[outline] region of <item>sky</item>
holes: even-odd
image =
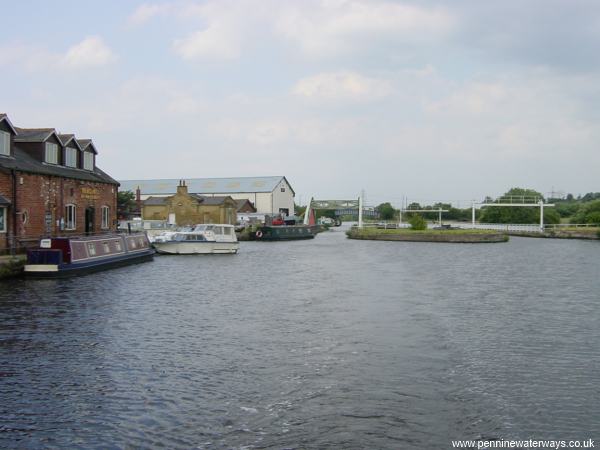
[[[0,1],[3,23],[0,32],[0,112],[6,112],[16,127],[48,127],[93,140],[98,149],[97,165],[116,179],[190,178],[285,175],[296,192],[296,203],[305,203],[311,195],[319,199],[355,199],[363,189],[368,204],[414,202],[429,204],[440,201],[466,207],[474,200],[498,196],[513,187],[577,194],[600,190],[600,3],[596,0],[439,0],[227,0],[142,2],[129,0],[79,1]]]

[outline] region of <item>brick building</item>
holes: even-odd
[[[76,139],[74,135],[57,133],[53,128],[30,129],[14,127],[6,114],[0,114],[0,252],[13,248],[20,248],[36,243],[42,236],[50,236],[115,231],[118,182],[96,167],[95,160],[98,152],[90,139]]]
[[[210,223],[229,224],[235,224],[237,219],[237,202],[229,196],[207,197],[188,193],[188,188],[184,180],[180,180],[176,194],[166,197],[150,197],[142,202],[142,220],[162,220],[181,226]]]

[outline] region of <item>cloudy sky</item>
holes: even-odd
[[[212,177],[286,175],[303,203],[311,194],[318,198],[355,198],[363,188],[371,205],[388,200],[398,206],[404,197],[419,202],[450,201],[466,205],[471,200],[500,194],[514,186],[578,193],[600,190],[600,3],[596,0],[445,0],[229,0],[142,2],[109,0],[92,2],[58,0],[1,2],[3,21],[0,31],[0,112],[6,112],[17,127],[51,127],[95,140],[99,150],[98,165],[117,179]]]

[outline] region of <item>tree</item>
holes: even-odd
[[[528,224],[539,223],[539,217],[540,213],[539,208],[536,208],[536,204],[539,200],[543,200],[542,194],[532,189],[512,188],[502,196],[499,200],[504,203],[516,203],[531,204],[531,207],[502,207],[486,206],[483,210],[480,220],[485,223],[499,223]],[[544,214],[544,222],[550,224],[559,222],[560,218],[559,214],[549,209],[545,209]]]
[[[381,204],[376,207],[376,211],[378,212],[379,216],[382,220],[392,220],[394,219],[396,215],[396,211],[393,207],[389,202],[386,202]]]
[[[600,224],[600,200],[593,200],[595,201],[588,202],[582,205],[577,213],[571,218],[570,222],[576,224]]]
[[[417,230],[415,231],[423,230],[427,229],[427,223],[423,217],[417,214],[416,214],[408,220],[410,224],[412,230]]]
[[[117,194],[117,214],[119,218],[129,218],[137,209],[137,205],[135,199],[135,194],[130,191],[119,191]]]

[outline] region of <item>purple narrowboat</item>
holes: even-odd
[[[152,260],[154,253],[145,233],[137,233],[135,234],[111,234],[95,236],[77,237],[62,237],[42,239],[39,248],[29,250],[27,254],[27,262],[24,268],[24,272],[26,276],[41,278],[49,278],[70,276],[84,274],[96,271],[109,269],[120,266]]]

